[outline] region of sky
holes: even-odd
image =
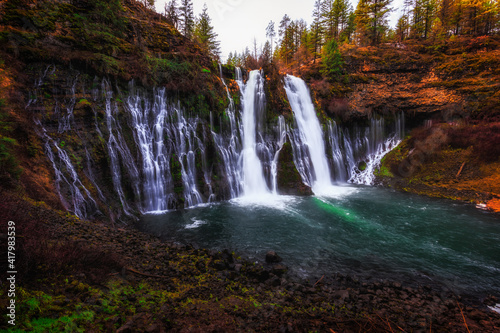
[[[211,19],[215,31],[218,35],[218,39],[221,43],[221,57],[224,62],[230,52],[236,52],[241,53],[248,46],[252,51],[254,38],[257,40],[257,45],[259,49],[267,41],[266,32],[266,28],[271,20],[275,22],[275,28],[278,33],[279,23],[286,13],[292,20],[303,19],[310,25],[312,21],[312,16],[315,0],[193,0],[194,14],[198,17],[202,10],[204,3],[208,5],[208,12]],[[389,16],[390,25],[394,27],[400,15],[398,8],[400,8],[403,0],[393,0],[392,7],[396,9]],[[169,0],[156,0],[156,7],[158,12],[163,12],[165,4]],[[356,7],[358,0],[351,0],[354,10]]]

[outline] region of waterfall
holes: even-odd
[[[250,73],[248,81],[242,89],[243,93],[242,99],[243,107],[242,117],[243,137],[243,149],[242,153],[244,182],[243,185],[243,194],[248,197],[257,197],[263,194],[267,194],[270,192],[265,179],[261,161],[257,155],[257,117],[264,100],[264,81],[260,71],[255,70]]]
[[[122,205],[124,213],[131,216],[131,209],[122,186],[122,170],[120,160],[125,167],[125,171],[128,175],[140,210],[141,208],[140,201],[139,178],[139,172],[135,165],[134,160],[128,147],[123,137],[121,126],[117,120],[118,116],[118,108],[115,102],[112,101],[113,97],[113,93],[109,88],[109,84],[104,80],[102,84],[105,95],[105,104],[106,120],[109,137],[108,138],[107,146],[110,159],[110,164],[112,176],[112,181],[116,192]]]
[[[278,194],[277,185],[277,180],[278,162],[279,154],[283,146],[286,141],[287,130],[284,117],[280,115],[278,118],[278,133],[279,137],[277,143],[278,147],[275,154],[271,164],[272,192],[272,193],[276,195]]]
[[[248,202],[272,202],[278,193],[277,179],[279,155],[288,137],[291,143],[294,162],[305,184],[311,186],[316,194],[327,194],[336,191],[333,185],[346,183],[373,184],[373,173],[384,155],[402,139],[404,119],[401,115],[394,122],[373,118],[368,126],[343,127],[331,120],[322,127],[318,119],[306,83],[297,77],[286,76],[285,89],[292,108],[295,122],[287,125],[283,116],[276,117],[274,121],[265,121],[265,93],[263,72],[257,70],[250,72],[245,83],[241,70],[236,68],[235,80],[239,87],[242,109],[237,111],[228,86],[220,75],[229,100],[228,108],[214,120],[210,114],[210,129],[205,121],[186,113],[181,107],[168,99],[165,89],[159,88],[148,91],[136,88],[131,81],[127,94],[121,94],[117,97],[106,80],[94,79],[92,89],[85,91],[85,77],[76,75],[62,80],[52,80],[53,87],[43,82],[47,76],[57,77],[56,67],[47,67],[31,92],[27,107],[42,113],[37,123],[44,131],[38,135],[43,139],[45,152],[54,169],[56,188],[63,204],[68,209],[84,219],[99,211],[97,207],[108,207],[110,216],[116,214],[118,206],[108,204],[110,194],[114,193],[114,201],[120,204],[120,213],[133,217],[136,213],[162,212],[174,208],[191,207],[221,199],[245,198]],[[46,88],[55,94],[53,110],[47,110],[43,96],[47,96]],[[77,95],[92,100],[91,107],[79,105],[75,110]],[[108,172],[95,172],[95,167],[105,164],[109,166]],[[88,123],[75,118],[83,113],[90,115]],[[98,138],[95,142],[90,139],[94,136]],[[65,141],[71,144],[65,148]]]
[[[370,126],[363,131],[356,130],[357,151],[353,152],[359,157],[350,164],[350,175],[349,182],[367,185],[373,185],[375,179],[374,172],[380,165],[382,158],[402,141],[404,130],[404,114],[402,113],[396,117],[393,127],[390,132],[391,134],[387,136],[385,133],[387,127],[383,118],[377,119],[371,119]],[[364,170],[360,170],[359,166],[359,162],[364,163]],[[365,140],[360,139],[364,136]]]
[[[316,194],[323,192],[332,185],[330,171],[325,152],[325,145],[322,130],[313,105],[308,88],[304,81],[299,78],[288,75],[285,79],[285,88],[294,116],[296,124],[296,128],[291,131],[291,139],[293,142],[295,162],[298,170],[301,175],[304,182],[311,187]]]
[[[204,148],[202,143],[197,136],[196,132],[198,125],[198,118],[186,120],[179,107],[174,109],[175,114],[172,115],[172,122],[169,128],[172,136],[175,139],[173,143],[175,152],[181,168],[181,174],[183,185],[184,198],[188,207],[196,206],[204,202],[197,188],[197,181],[195,157],[195,151],[204,152]],[[175,119],[177,119],[177,123],[175,123]]]
[[[89,190],[83,184],[79,178],[76,170],[67,152],[61,147],[62,143],[56,141],[48,135],[46,130],[38,120],[36,123],[41,129],[40,135],[45,142],[44,145],[45,154],[51,163],[55,174],[55,187],[62,203],[66,210],[70,211],[80,218],[85,218],[99,211],[98,207]]]
[[[242,191],[243,185],[243,181],[240,155],[241,155],[240,127],[235,115],[236,112],[235,105],[228,88],[222,75],[222,69],[221,71],[221,79],[226,90],[229,101],[229,105],[225,112],[226,122],[229,122],[229,130],[225,133],[221,131],[221,134],[217,134],[214,130],[213,118],[211,113],[211,124],[210,124],[212,136],[219,155],[221,158],[223,163],[224,171],[229,191],[229,198],[231,199],[239,197]],[[237,67],[235,73],[236,81],[240,83],[240,87],[243,85],[241,77],[241,69]],[[221,119],[221,128],[224,122]]]
[[[393,124],[386,125],[384,118],[370,120],[370,125],[366,127],[356,126],[350,128],[341,128],[331,119],[327,124],[327,131],[324,136],[305,82],[299,78],[288,75],[285,79],[285,88],[295,117],[295,128],[288,128],[288,135],[292,144],[295,165],[305,184],[311,186],[315,194],[324,194],[330,192],[333,184],[353,183],[357,184],[372,185],[375,179],[374,172],[385,155],[399,144],[403,138],[404,128],[404,114],[397,115]]]
[[[169,200],[168,193],[173,187],[171,177],[169,162],[171,153],[167,149],[164,143],[164,124],[167,113],[166,106],[162,95],[164,91],[155,92],[155,99],[153,105],[150,105],[149,100],[141,97],[137,94],[132,94],[127,100],[125,105],[130,115],[130,121],[133,132],[135,142],[141,155],[142,175],[143,209],[148,212],[155,211],[167,211]]]
[[[142,177],[143,208],[144,212],[159,212],[168,210],[175,199],[174,194],[179,191],[175,187],[171,162],[174,157],[180,170],[180,179],[185,207],[192,207],[203,203],[204,201],[198,189],[198,182],[196,161],[198,152],[204,171],[204,181],[210,189],[210,176],[206,168],[204,143],[198,136],[197,131],[200,124],[197,118],[187,118],[179,106],[169,104],[164,88],[153,90],[154,97],[152,104],[150,98],[138,93],[131,82],[130,88],[131,94],[128,98],[125,106],[130,116],[130,124],[136,145],[141,157],[141,164],[140,169]],[[209,189],[209,199],[212,194]]]

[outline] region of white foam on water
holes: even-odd
[[[230,202],[239,206],[244,207],[263,207],[272,208],[280,210],[287,210],[288,206],[299,200],[299,197],[280,195],[276,195],[269,192],[261,195],[244,196],[230,200]]]
[[[197,220],[196,218],[192,218],[191,220],[193,223],[185,226],[185,229],[194,229],[199,227],[205,224],[207,224],[207,222],[203,220]]]
[[[155,211],[149,211],[142,213],[145,215],[163,215],[171,211],[167,210],[157,210]]]
[[[359,189],[354,187],[348,186],[341,186],[327,185],[325,186],[319,186],[315,187],[314,192],[315,196],[318,197],[332,198],[339,199],[356,193],[360,190]]]
[[[500,314],[500,304],[496,304],[495,306],[488,306],[489,309]]]

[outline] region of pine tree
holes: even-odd
[[[165,4],[165,15],[169,23],[175,27],[177,30],[179,23],[179,15],[176,0],[172,0]]]
[[[321,0],[316,0],[314,7],[313,14],[313,21],[311,27],[311,44],[312,48],[311,52],[314,58],[314,62],[315,62],[323,44],[322,39],[323,41],[323,34],[322,19],[321,4],[322,6]]]
[[[270,21],[266,29],[266,37],[270,38],[271,42],[270,41],[270,45],[271,51],[270,49],[271,58],[272,60],[273,48],[273,40],[276,35],[275,27],[275,23],[272,21]]]
[[[179,9],[179,23],[181,31],[185,37],[191,39],[194,31],[195,26],[193,8],[192,0],[182,0]]]
[[[392,0],[359,0],[356,10],[356,33],[360,43],[363,44],[368,44],[375,45],[379,44],[384,33],[387,28],[387,17],[391,9],[389,6]]]
[[[404,14],[398,19],[396,27],[396,32],[395,30],[397,40],[402,41],[408,38],[409,16]]]
[[[266,41],[266,42],[263,49],[261,54],[260,61],[264,67],[265,64],[266,65],[270,64],[272,61],[272,50],[271,45],[269,41]]]
[[[232,52],[229,52],[226,62],[226,65],[230,66],[234,66],[234,60]]]
[[[326,77],[331,80],[339,80],[342,74],[343,59],[338,47],[337,41],[333,38],[327,42],[323,50],[321,69],[321,73]]]
[[[341,31],[339,36],[339,40],[342,42],[348,41],[349,43],[351,40],[351,38],[355,30],[355,16],[352,5],[348,2],[347,1],[347,5],[345,22],[342,22],[342,26]]]
[[[415,37],[422,38],[426,39],[428,37],[431,27],[432,22],[436,16],[437,11],[437,7],[436,0],[416,0],[415,4],[413,19],[412,32]]]
[[[286,13],[280,23],[279,34],[281,38],[281,42],[279,50],[280,59],[283,60],[287,65],[292,58],[293,46],[293,35],[291,27],[293,23],[290,18]]]
[[[203,50],[210,54],[213,58],[218,59],[220,54],[220,42],[216,40],[218,35],[214,32],[214,28],[211,24],[211,19],[208,14],[208,8],[206,4],[205,4],[196,25],[194,33],[195,40],[200,44]]]

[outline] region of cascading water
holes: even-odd
[[[369,127],[362,127],[356,126],[351,129],[342,129],[332,120],[327,125],[328,129],[326,137],[331,158],[328,162],[323,134],[312,103],[308,89],[304,81],[298,78],[288,75],[285,80],[285,88],[296,120],[296,128],[289,130],[289,136],[292,143],[295,164],[305,184],[311,186],[315,194],[323,194],[331,191],[332,183],[342,184],[347,182],[359,184],[372,185],[375,179],[374,171],[380,164],[382,158],[402,140],[404,129],[404,115],[397,116],[393,128],[388,129],[383,118],[371,120]],[[392,134],[386,136],[386,132]]]
[[[242,98],[243,110],[242,114],[243,140],[243,149],[242,154],[244,183],[243,184],[243,194],[248,197],[257,197],[263,194],[267,194],[270,192],[265,179],[261,161],[257,154],[257,130],[256,115],[264,100],[264,85],[263,78],[260,71],[255,70],[250,72],[248,81],[242,90],[243,91]],[[240,80],[240,88],[242,84]]]
[[[404,115],[401,114],[396,117],[394,128],[391,128],[391,135],[385,135],[386,127],[384,118],[371,120],[370,126],[361,131],[358,127],[354,129],[354,135],[356,144],[352,154],[349,172],[349,182],[358,184],[373,185],[375,178],[374,172],[380,164],[383,157],[400,143],[403,138],[404,126]],[[362,171],[359,166],[360,162],[363,166]]]
[[[236,112],[235,105],[228,88],[222,75],[222,69],[221,71],[221,80],[226,90],[229,101],[229,105],[225,112],[226,123],[229,122],[229,130],[225,133],[221,130],[221,134],[215,133],[212,115],[211,113],[211,124],[210,124],[212,136],[218,152],[222,160],[226,179],[228,187],[230,199],[239,197],[242,191],[243,185],[243,180],[241,166],[241,161],[240,157],[241,153],[241,144],[239,132],[240,128],[235,115]],[[242,83],[241,68],[236,68],[235,74],[236,76],[236,81]],[[221,128],[224,123],[221,119]]]
[[[239,120],[236,116],[234,102],[222,75],[221,79],[226,89],[229,100],[229,105],[225,112],[225,120],[221,120],[221,134],[216,134],[212,129],[212,135],[218,152],[221,157],[230,193],[230,198],[236,198],[243,196],[252,200],[261,199],[263,195],[277,194],[277,186],[276,181],[278,156],[286,140],[286,129],[284,118],[280,116],[276,125],[265,129],[262,125],[262,120],[265,100],[263,75],[261,71],[251,71],[247,83],[243,83],[241,69],[236,67],[235,80],[240,88],[243,109]],[[229,130],[222,131],[223,124],[229,123]],[[213,129],[213,119],[210,124]]]
[[[313,105],[308,88],[304,81],[299,78],[288,75],[285,79],[285,89],[294,115],[297,128],[292,130],[290,137],[293,142],[294,152],[294,159],[298,170],[306,184],[310,186],[316,194],[321,193],[332,186],[330,171],[325,151],[325,147],[322,130]]]
[[[133,129],[134,139],[141,155],[143,180],[142,183],[142,191],[144,195],[143,208],[147,212],[156,211],[167,211],[169,201],[168,194],[173,187],[171,177],[169,162],[171,153],[167,149],[164,143],[164,124],[167,114],[167,110],[163,98],[159,97],[157,92],[154,104],[150,105],[148,99],[143,99],[137,94],[130,95],[127,100],[126,107],[131,117],[130,122]],[[165,93],[161,90],[160,94]]]
[[[131,215],[130,208],[122,186],[122,170],[120,160],[122,161],[129,176],[140,208],[140,204],[139,175],[130,151],[123,138],[121,129],[116,119],[118,115],[118,111],[116,103],[112,102],[113,93],[109,88],[109,84],[105,81],[102,82],[103,90],[105,93],[105,102],[106,120],[109,137],[107,144],[108,152],[110,159],[110,164],[114,189],[118,196],[126,215]]]
[[[174,208],[195,206],[218,199],[246,198],[248,202],[262,201],[279,192],[277,181],[279,155],[288,135],[292,145],[295,164],[305,183],[313,187],[315,194],[328,194],[333,184],[349,182],[369,184],[373,181],[373,171],[386,151],[394,146],[401,137],[402,129],[396,130],[397,134],[387,138],[384,133],[388,129],[383,120],[373,120],[369,127],[340,128],[334,121],[327,124],[327,133],[323,133],[306,85],[302,80],[291,76],[286,77],[286,91],[295,116],[295,127],[286,126],[284,116],[277,117],[274,124],[264,124],[265,97],[263,72],[251,71],[245,84],[240,69],[236,70],[235,79],[240,88],[242,109],[238,114],[225,81],[221,79],[227,91],[229,106],[215,125],[211,115],[210,132],[203,121],[195,117],[187,117],[180,107],[169,102],[164,89],[156,89],[151,93],[138,89],[131,82],[128,95],[117,98],[106,80],[93,79],[93,88],[87,92],[82,88],[86,85],[76,77],[58,80],[58,71],[51,66],[44,71],[27,106],[34,110],[44,110],[42,119],[49,130],[40,135],[46,143],[46,153],[56,172],[56,185],[65,207],[82,217],[87,217],[98,209],[93,196],[105,204],[113,192],[125,215],[132,216],[138,212],[159,212]],[[82,154],[72,157],[50,137],[48,133],[58,133],[58,143],[65,137],[81,141]],[[53,91],[58,93],[52,113],[45,111],[43,98],[47,75],[52,79]],[[75,121],[72,109],[94,113],[90,125]],[[75,106],[77,96],[91,99],[93,103],[89,109],[86,104]],[[90,135],[98,136],[103,145],[87,145]],[[94,168],[105,162],[111,173],[95,172]],[[71,166],[71,161],[86,161],[86,165]],[[213,152],[218,155],[220,163],[214,165]],[[115,216],[116,207],[109,208],[109,214]],[[110,187],[103,186],[103,179],[109,179]],[[82,184],[91,184],[91,193]],[[395,123],[399,126],[405,121],[401,118]]]
[[[73,212],[77,217],[84,218],[90,216],[98,211],[98,207],[96,202],[87,188],[82,184],[67,152],[60,147],[62,143],[58,143],[48,135],[45,129],[39,121],[37,124],[41,129],[43,133],[39,133],[45,142],[44,147],[45,153],[52,165],[55,173],[55,186],[60,198],[61,202],[67,210]]]
[[[186,207],[192,207],[203,203],[204,201],[197,187],[196,152],[199,152],[204,171],[204,180],[210,189],[210,176],[206,168],[205,158],[205,148],[203,142],[197,135],[197,131],[199,123],[197,118],[191,119],[186,118],[179,106],[169,105],[164,89],[158,89],[154,91],[153,104],[148,97],[138,94],[131,83],[130,89],[132,93],[127,100],[126,108],[130,116],[130,126],[133,131],[135,143],[140,153],[142,162],[141,172],[143,180],[142,191],[144,199],[143,206],[144,212],[159,212],[167,210],[172,206],[175,191],[170,162],[174,154],[179,166],[184,198]],[[208,195],[209,199],[211,194],[210,190]]]
[[[276,195],[278,194],[277,183],[278,161],[279,155],[283,146],[286,141],[286,137],[287,131],[284,117],[280,115],[278,118],[278,131],[279,136],[277,144],[278,146],[274,155],[271,165],[272,193]]]

